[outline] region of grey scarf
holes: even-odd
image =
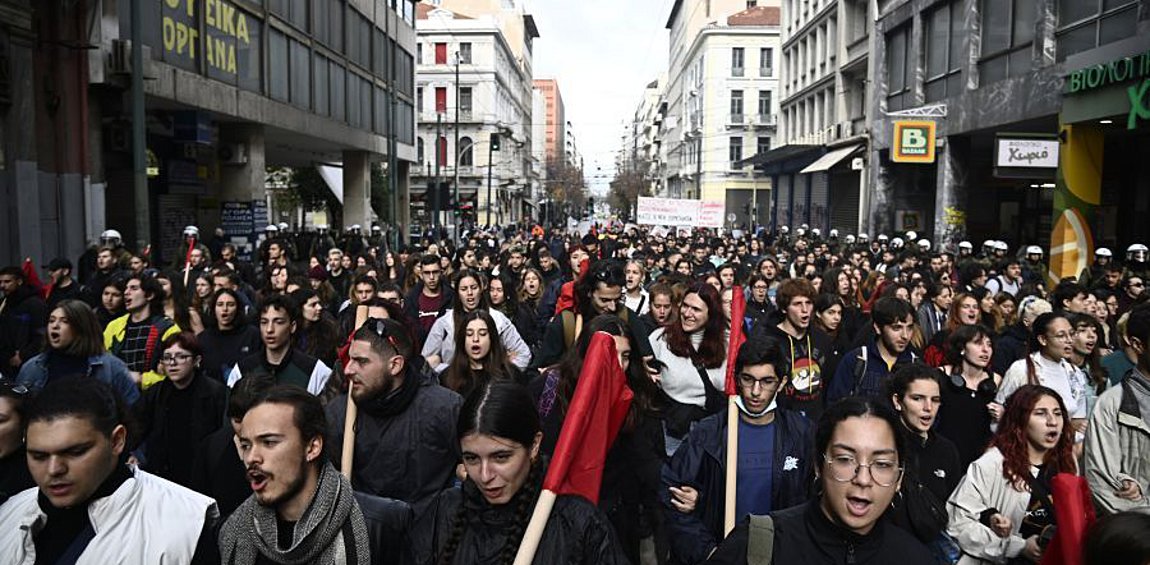
[[[307,510],[295,527],[291,546],[285,550],[278,547],[278,529],[275,508],[260,505],[254,496],[248,498],[228,519],[220,535],[221,562],[228,565],[253,565],[260,554],[273,562],[286,565],[314,564],[319,565],[369,565],[371,561],[369,536],[363,516],[355,500],[350,483],[328,462],[321,469],[316,492]]]

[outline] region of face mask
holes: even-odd
[[[735,402],[741,412],[752,418],[759,418],[773,411],[777,408],[777,392],[775,396],[764,410],[758,413],[751,413],[746,407],[741,396],[736,394],[735,398]]]

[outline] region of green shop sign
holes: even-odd
[[[1084,93],[1133,81],[1137,81],[1125,89],[1130,106],[1127,122],[1128,129],[1135,130],[1139,120],[1150,120],[1150,65],[1150,50],[1140,54],[1094,65],[1071,72],[1066,78],[1067,88],[1066,94],[1073,95]]]

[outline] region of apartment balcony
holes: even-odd
[[[777,116],[774,114],[759,114],[755,116],[754,125],[760,128],[775,128],[777,125]]]
[[[746,120],[747,116],[745,114],[737,113],[733,113],[728,115],[728,119],[727,124],[729,128],[744,127],[746,124]]]

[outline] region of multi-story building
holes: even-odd
[[[666,154],[666,194],[673,198],[691,198],[724,202],[727,214],[736,214],[736,224],[760,223],[765,217],[766,206],[759,205],[770,195],[771,181],[756,173],[748,164],[749,156],[766,153],[774,143],[778,105],[778,54],[780,43],[780,11],[777,2],[717,0],[711,2],[675,3],[666,27],[670,30],[670,63],[668,72],[666,133],[663,143]]]
[[[545,162],[549,164],[560,162],[566,158],[566,126],[565,107],[557,79],[534,79],[534,87],[544,99],[545,115],[542,121],[544,134]]]
[[[666,78],[665,74],[645,86],[643,95],[629,123],[625,124],[622,139],[622,150],[617,154],[616,171],[645,175],[649,180],[648,189],[651,195],[664,196],[662,168],[663,153],[660,132],[665,110],[664,89]]]
[[[400,195],[397,210],[404,211],[409,164],[415,160],[413,105],[414,86],[415,10],[414,0],[328,0],[298,1],[202,0],[141,2],[139,32],[145,57],[142,69],[131,65],[131,1],[73,2],[21,2],[5,0],[0,1],[0,65],[0,114],[6,133],[0,165],[0,201],[4,202],[0,233],[0,263],[28,256],[40,262],[56,256],[76,257],[106,228],[117,228],[131,248],[150,246],[154,262],[176,261],[184,225],[197,224],[205,236],[221,226],[229,238],[252,241],[254,229],[266,225],[265,167],[341,163],[343,170],[343,213],[345,224],[367,224],[370,217],[370,165],[385,160]],[[147,158],[146,190],[134,190],[133,141],[129,89],[133,73],[144,77],[144,142]]]
[[[462,11],[465,2],[440,2],[440,7],[418,3],[417,102],[418,111],[417,170],[412,173],[414,208],[419,218],[431,222],[431,211],[437,207],[444,223],[457,188],[460,207],[476,211],[473,219],[482,224],[515,222],[533,212],[538,176],[532,156],[532,90],[531,43],[538,35],[531,16],[522,12],[522,7],[474,6],[476,10],[495,9],[489,12]],[[445,189],[438,194],[425,192],[438,181]],[[458,4],[460,12],[446,8]]]
[[[878,3],[871,78],[874,85],[872,141],[869,157],[874,196],[869,211],[874,231],[913,229],[932,235],[936,244],[953,244],[964,238],[1005,240],[1013,248],[1040,244],[1050,250],[1052,280],[1077,274],[1091,261],[1095,244],[1119,249],[1148,239],[1145,217],[1150,210],[1150,118],[1146,93],[1150,88],[1150,4],[1136,0],[1077,0],[1071,3],[1042,0],[887,0]]]
[[[825,231],[834,228],[850,233],[857,231],[865,211],[865,160],[859,159],[865,152],[867,141],[866,112],[870,27],[868,16],[869,0],[782,0],[782,33],[781,106],[779,120],[779,145],[770,152],[758,155],[753,160],[757,168],[772,178],[774,188],[772,225],[808,225]]]

